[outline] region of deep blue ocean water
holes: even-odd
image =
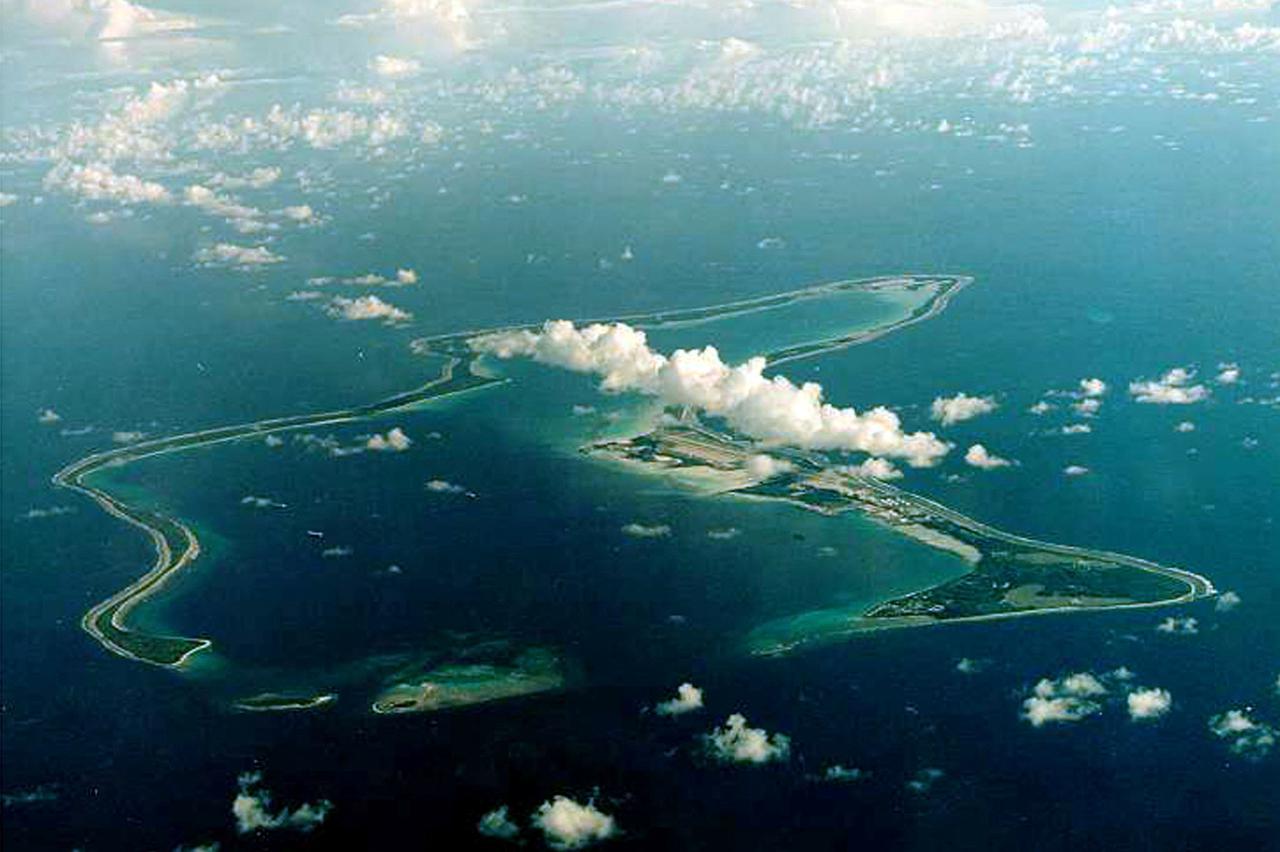
[[[1280,724],[1280,566],[1273,545],[1280,461],[1275,409],[1239,400],[1277,395],[1266,376],[1280,369],[1279,145],[1273,126],[1229,124],[1212,110],[1182,113],[1182,150],[1154,146],[1141,115],[1126,117],[1128,131],[1079,148],[1079,126],[1113,117],[1061,109],[1039,117],[1036,148],[1013,152],[921,137],[789,136],[787,146],[745,144],[733,127],[707,130],[696,150],[654,128],[652,149],[570,167],[573,152],[551,145],[518,155],[474,149],[512,175],[508,191],[481,167],[465,172],[442,201],[428,172],[378,212],[376,242],[302,237],[289,267],[248,276],[188,268],[191,222],[125,222],[97,231],[55,203],[5,214],[2,417],[3,792],[54,785],[58,800],[5,808],[6,848],[164,849],[215,838],[232,848],[378,848],[418,838],[427,849],[478,846],[475,819],[501,802],[521,816],[554,793],[597,797],[624,830],[615,848],[768,849],[906,848],[1179,849],[1276,848],[1280,834],[1280,754],[1255,763],[1233,757],[1206,729],[1209,715],[1244,705]],[[946,559],[853,519],[830,520],[781,506],[714,500],[577,456],[571,436],[608,425],[544,403],[552,398],[610,409],[586,378],[520,366],[521,382],[370,423],[316,430],[344,441],[398,424],[417,440],[409,452],[332,459],[292,441],[277,449],[250,442],[147,461],[111,474],[201,526],[211,552],[141,617],[217,641],[218,660],[186,677],[113,658],[77,628],[82,611],[138,574],[152,559],[143,536],[47,482],[58,466],[107,444],[114,429],[163,433],[375,399],[421,381],[427,366],[406,347],[413,335],[563,316],[604,316],[728,301],[828,280],[904,271],[968,273],[977,279],[942,316],[868,345],[786,366],[792,378],[820,380],[838,404],[897,406],[910,428],[926,428],[929,400],[958,391],[997,394],[999,411],[946,431],[961,447],[978,440],[1021,465],[988,474],[964,468],[956,451],[940,469],[909,472],[904,484],[996,526],[1054,541],[1119,550],[1198,570],[1244,600],[1234,612],[1216,614],[1211,600],[1175,610],[1050,617],[882,634],[778,660],[742,660],[733,639],[762,620],[885,592],[902,573],[947,572]],[[433,715],[381,718],[367,714],[368,660],[458,641],[461,633],[561,646],[581,670],[566,692]],[[1132,725],[1118,708],[1077,724],[1033,729],[1017,717],[1021,699],[1038,678],[1125,666],[1174,695],[1174,711],[1153,725]],[[414,265],[427,283],[394,294],[418,319],[405,331],[334,323],[312,308],[281,300],[307,276],[377,265]],[[237,773],[259,767],[281,804],[329,797],[336,810],[315,835],[235,839],[229,813]],[[794,740],[787,766],[719,767],[698,756],[694,738],[733,712]],[[1207,377],[1219,361],[1239,362],[1246,381],[1189,408],[1135,405],[1122,392],[1128,381],[1192,363]],[[1042,435],[1071,418],[1024,413],[1042,394],[1091,375],[1113,385],[1089,436]],[[234,714],[225,705],[243,684],[336,685],[339,703],[315,714]],[[643,712],[688,679],[706,690],[707,711],[672,721]],[[810,780],[832,762],[867,770],[869,779],[844,786]],[[1153,629],[1166,613],[1199,618],[1198,636],[1167,636]],[[627,522],[671,525],[670,539],[630,540],[618,531]],[[436,477],[474,489],[476,500],[425,492]],[[927,767],[946,773],[923,795],[905,786]],[[71,505],[73,514],[27,521],[28,508]],[[307,528],[352,555],[323,558]],[[336,227],[352,236],[374,227],[355,212]],[[268,495],[289,508],[249,510],[239,500]],[[990,661],[978,675],[956,673],[960,657]],[[625,130],[600,126],[599,147],[609,151]],[[740,527],[733,542],[709,541],[706,529]],[[35,423],[45,405],[63,414],[57,427]],[[681,184],[657,183],[679,155]],[[502,203],[506,191],[529,193],[524,209]],[[863,158],[837,163],[820,155],[848,149]],[[1063,477],[1066,464],[1088,465],[1088,477]],[[785,249],[756,248],[773,235]]]

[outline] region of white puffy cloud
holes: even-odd
[[[636,522],[632,522],[623,526],[621,530],[625,535],[635,538],[665,538],[670,536],[672,531],[670,526],[665,524],[651,525],[647,525]]]
[[[992,412],[998,407],[993,396],[974,397],[961,392],[952,397],[938,397],[933,400],[930,410],[932,418],[938,421],[945,427]]]
[[[468,493],[466,488],[460,485],[441,479],[433,479],[426,482],[426,487],[430,492],[440,494],[461,494]]]
[[[1176,618],[1171,616],[1165,619],[1157,625],[1156,630],[1163,633],[1178,635],[1194,635],[1198,633],[1198,620],[1193,617]]]
[[[370,70],[380,76],[390,78],[400,78],[412,76],[418,74],[422,67],[420,62],[416,60],[385,55],[377,55],[370,63]]]
[[[483,836],[506,840],[513,840],[520,834],[520,828],[509,818],[509,809],[505,804],[484,814],[477,823],[477,830]]]
[[[230,266],[245,270],[283,262],[285,258],[274,253],[265,246],[244,246],[228,243],[218,243],[212,246],[201,248],[194,253],[193,260],[202,266]]]
[[[1168,713],[1172,705],[1171,694],[1166,690],[1158,688],[1140,688],[1129,693],[1126,698],[1127,707],[1130,718],[1135,721],[1146,720],[1158,718]]]
[[[46,189],[59,190],[94,201],[113,201],[126,204],[147,203],[167,203],[172,200],[171,194],[163,185],[129,174],[117,174],[109,164],[101,162],[79,164],[64,160],[58,164],[45,175],[43,184]]]
[[[384,434],[375,434],[367,439],[365,446],[368,450],[387,452],[402,452],[408,450],[413,443],[409,436],[399,427],[394,427]]]
[[[1061,428],[1061,433],[1065,435],[1088,434],[1092,432],[1092,428],[1090,424],[1084,423],[1067,424]]]
[[[1276,745],[1278,737],[1276,728],[1267,723],[1256,720],[1249,715],[1247,710],[1233,709],[1209,718],[1209,730],[1217,737],[1226,741],[1231,751],[1236,754],[1251,759],[1260,759],[1267,756]]]
[[[985,470],[990,470],[1010,466],[1012,462],[989,452],[983,444],[972,444],[966,452],[964,460],[968,465]]]
[[[1084,397],[1089,398],[1099,397],[1103,395],[1107,392],[1108,386],[1106,382],[1098,378],[1086,378],[1079,381],[1080,392]]]
[[[211,215],[222,217],[242,233],[253,233],[264,229],[268,226],[262,220],[262,211],[250,206],[245,205],[230,197],[219,193],[202,185],[196,184],[187,186],[183,192],[184,204],[197,208]]]
[[[50,408],[44,408],[39,411],[37,415],[37,420],[40,424],[51,425],[59,422],[63,419],[57,412]]]
[[[549,847],[560,850],[578,849],[616,836],[619,832],[615,819],[596,808],[593,801],[583,805],[565,796],[557,795],[551,800],[541,804],[531,817],[532,824],[543,832]]]
[[[320,800],[314,803],[305,803],[292,811],[286,807],[275,813],[271,812],[271,797],[268,792],[259,788],[262,778],[259,772],[243,773],[239,778],[239,791],[232,804],[232,811],[236,819],[238,833],[244,834],[260,831],[287,828],[305,832],[312,831],[325,820],[332,808],[332,803],[326,800]]]
[[[17,202],[19,197],[15,194],[0,192],[0,208],[9,206]]]
[[[1040,400],[1030,407],[1028,408],[1028,412],[1037,415],[1042,415],[1054,409],[1054,405],[1044,400]]]
[[[790,739],[786,735],[778,733],[771,735],[763,729],[748,727],[744,715],[735,713],[728,717],[723,727],[718,727],[703,737],[710,755],[723,762],[762,764],[775,761],[786,761],[790,755]]]
[[[1215,603],[1215,611],[1220,612],[1229,612],[1235,609],[1241,604],[1242,600],[1241,596],[1236,592],[1228,590],[1219,595]]]
[[[1091,417],[1097,414],[1102,405],[1102,400],[1095,397],[1085,397],[1074,402],[1071,407],[1078,415],[1086,417]]]
[[[707,537],[713,540],[725,541],[734,539],[740,536],[742,531],[738,528],[734,527],[727,527],[729,528],[713,529],[707,531]]]
[[[1091,471],[1088,467],[1076,464],[1072,464],[1067,466],[1063,469],[1063,473],[1068,476],[1075,477],[1082,476],[1087,474]]]
[[[748,458],[745,464],[746,471],[754,478],[766,479],[794,470],[794,465],[787,461],[767,454],[757,454]]]
[[[1196,430],[1196,426],[1194,422],[1188,421],[1181,421],[1173,428],[1180,433],[1189,433]]]
[[[348,321],[381,320],[388,324],[412,320],[412,314],[393,305],[372,294],[352,298],[338,296],[331,299],[326,310],[330,316]]]
[[[1192,370],[1180,367],[1170,369],[1157,380],[1137,381],[1129,383],[1129,392],[1137,402],[1152,404],[1193,404],[1207,399],[1210,395],[1210,390],[1202,384],[1190,384],[1195,374]]]
[[[877,457],[869,457],[859,464],[845,467],[841,469],[853,474],[883,480],[890,480],[902,478],[903,474],[891,461]]]
[[[1034,727],[1040,727],[1049,723],[1075,722],[1102,711],[1102,705],[1099,699],[1108,694],[1108,689],[1098,677],[1088,672],[1072,674],[1057,680],[1045,678],[1040,680],[1033,689],[1033,694],[1024,700],[1022,717]]]
[[[912,466],[931,466],[951,448],[932,433],[903,433],[898,415],[882,406],[860,413],[852,408],[838,408],[824,401],[821,385],[809,381],[799,387],[783,376],[764,377],[765,359],[758,356],[736,366],[725,365],[714,346],[698,350],[678,350],[668,357],[649,348],[644,332],[622,323],[589,325],[579,329],[567,321],[548,321],[540,331],[517,330],[482,336],[470,341],[475,350],[504,358],[522,356],[563,368],[602,376],[601,389],[607,392],[635,391],[659,397],[669,405],[687,405],[723,419],[740,432],[758,439],[814,449],[840,449],[905,459]]]
[[[676,697],[661,702],[655,706],[655,710],[659,715],[670,716],[681,715],[701,709],[703,705],[703,690],[687,682],[678,685]]]
[[[1220,370],[1215,378],[1216,383],[1227,385],[1238,383],[1241,375],[1241,371],[1238,365],[1234,363],[1223,363],[1218,365]]]

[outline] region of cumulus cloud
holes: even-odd
[[[616,836],[619,832],[615,819],[596,808],[593,801],[583,804],[564,796],[558,795],[551,800],[541,804],[531,817],[532,824],[543,832],[547,842],[553,849],[564,850],[578,849]]]
[[[1226,385],[1235,384],[1239,381],[1241,375],[1241,371],[1238,365],[1234,363],[1222,363],[1218,365],[1219,371],[1215,379],[1217,383]]]
[[[1176,635],[1194,635],[1198,633],[1198,620],[1193,617],[1176,618],[1171,616],[1165,619],[1157,625],[1156,630],[1159,632]]]
[[[672,530],[670,526],[665,524],[647,525],[636,522],[632,522],[622,526],[621,531],[626,535],[635,538],[663,538],[670,537]]]
[[[1197,403],[1210,397],[1210,390],[1202,384],[1190,384],[1195,375],[1194,371],[1181,367],[1176,367],[1165,372],[1158,380],[1134,381],[1129,384],[1129,392],[1137,402],[1142,403],[1166,405],[1171,403],[1180,405]]]
[[[1236,592],[1228,590],[1219,595],[1215,603],[1215,611],[1220,612],[1229,612],[1235,609],[1241,604],[1242,600],[1241,596]]]
[[[203,266],[229,266],[244,270],[252,269],[283,262],[285,258],[274,253],[265,246],[247,247],[229,243],[218,243],[213,246],[201,248],[194,253],[193,260]]]
[[[384,434],[374,434],[367,439],[365,446],[371,451],[392,452],[402,452],[408,450],[413,442],[405,432],[399,427],[394,427]]]
[[[861,413],[851,408],[838,408],[824,401],[821,385],[810,382],[797,386],[783,376],[764,377],[765,359],[758,356],[736,366],[725,365],[714,346],[698,350],[678,350],[668,357],[649,348],[644,332],[621,323],[589,325],[579,329],[567,321],[549,321],[539,331],[517,330],[482,336],[470,341],[474,349],[500,358],[529,357],[542,363],[602,376],[601,389],[607,392],[633,391],[657,396],[670,405],[687,405],[726,420],[730,426],[753,438],[814,449],[840,449],[904,459],[913,466],[931,466],[951,447],[931,433],[904,433],[898,415],[881,406]]]
[[[37,415],[37,420],[40,424],[51,425],[59,422],[63,419],[57,412],[50,408],[44,408],[39,411]]]
[[[707,531],[707,537],[713,540],[731,540],[740,536],[742,531],[738,528],[734,527],[712,529]]]
[[[823,780],[831,782],[845,783],[857,781],[865,779],[869,773],[855,767],[846,767],[840,764],[833,764],[824,770],[822,776]]]
[[[966,452],[964,459],[967,465],[987,470],[1010,466],[1012,462],[1006,459],[990,453],[983,444],[973,444]]]
[[[704,737],[706,747],[712,756],[723,762],[762,764],[775,761],[786,761],[790,755],[790,738],[777,732],[771,736],[765,729],[748,727],[744,715],[735,713],[729,716],[722,727],[718,727]]]
[[[1180,433],[1189,433],[1196,430],[1196,426],[1194,422],[1188,421],[1181,421],[1173,428]]]
[[[1092,427],[1086,423],[1078,423],[1076,424],[1069,424],[1062,427],[1061,433],[1065,435],[1088,434],[1092,432]]]
[[[745,464],[745,469],[752,477],[760,479],[768,479],[792,471],[795,467],[789,462],[767,454],[757,454],[748,458]]]
[[[1098,699],[1109,692],[1099,678],[1087,672],[1068,675],[1060,679],[1041,679],[1034,688],[1031,696],[1024,700],[1022,717],[1034,727],[1040,727],[1049,723],[1075,722],[1102,711],[1102,704]]]
[[[385,55],[377,55],[370,63],[370,70],[380,76],[393,79],[414,76],[421,71],[421,63],[416,60]]]
[[[1044,400],[1040,400],[1028,408],[1028,412],[1037,415],[1042,415],[1054,409],[1054,405]]]
[[[1087,474],[1091,471],[1088,467],[1076,464],[1066,466],[1063,470],[1063,473],[1068,476],[1075,477],[1082,476]]]
[[[939,397],[934,399],[931,405],[930,412],[933,419],[938,421],[945,427],[992,412],[998,407],[993,396],[974,397],[961,392],[950,398]]]
[[[465,487],[442,479],[431,479],[426,484],[427,490],[433,493],[442,494],[464,494],[469,493]]]
[[[125,204],[152,203],[169,203],[172,199],[170,192],[161,184],[130,174],[117,174],[109,164],[101,162],[82,164],[64,161],[52,168],[44,177],[43,184],[47,190],[58,190],[93,201],[113,201]]]
[[[520,828],[509,818],[509,809],[505,804],[484,814],[480,819],[477,825],[478,832],[483,836],[506,840],[513,840],[520,834]]]
[[[382,320],[386,325],[412,320],[412,314],[393,305],[372,294],[352,298],[337,296],[331,299],[326,310],[329,315],[347,321]]]
[[[877,457],[870,457],[859,464],[841,468],[851,474],[883,480],[890,480],[902,478],[903,474],[891,461]]]
[[[1108,391],[1108,386],[1106,382],[1098,378],[1086,378],[1079,381],[1080,394],[1087,398],[1091,398],[1103,396]]]
[[[1249,715],[1247,710],[1233,709],[1209,718],[1209,727],[1214,736],[1226,741],[1231,751],[1240,756],[1255,760],[1266,757],[1276,745],[1278,734],[1276,728],[1267,723],[1256,720]]]
[[[661,702],[655,706],[655,710],[659,715],[668,716],[681,715],[701,709],[703,705],[703,691],[690,683],[686,682],[678,685],[676,697]]]
[[[266,791],[259,788],[263,777],[259,771],[241,774],[238,780],[239,791],[232,804],[232,811],[236,819],[238,833],[242,834],[286,828],[306,832],[312,831],[324,821],[332,809],[332,803],[326,800],[320,800],[314,803],[305,803],[292,810],[287,807],[273,813],[271,809],[271,795]]]
[[[1135,721],[1145,720],[1158,718],[1168,713],[1172,705],[1171,694],[1166,690],[1158,688],[1148,688],[1134,690],[1126,696],[1127,708],[1131,719]]]

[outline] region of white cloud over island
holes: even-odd
[[[824,401],[822,386],[809,381],[798,387],[784,376],[764,377],[765,359],[758,356],[736,366],[725,365],[714,346],[698,350],[677,350],[668,357],[649,348],[644,332],[622,323],[589,325],[579,328],[569,321],[549,321],[537,331],[521,329],[480,336],[470,342],[475,350],[502,358],[527,357],[542,363],[601,376],[601,389],[606,392],[632,391],[658,397],[670,405],[686,405],[724,419],[729,425],[752,438],[814,449],[835,449],[864,452],[879,457],[901,458],[917,468],[931,466],[950,450],[950,445],[928,432],[905,433],[897,414],[881,406],[860,413],[852,408],[838,408]]]

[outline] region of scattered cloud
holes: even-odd
[[[238,778],[239,791],[232,804],[232,812],[235,816],[238,832],[242,834],[286,828],[306,832],[312,831],[325,820],[333,806],[328,800],[320,800],[314,803],[304,803],[292,811],[286,807],[275,813],[271,812],[271,795],[260,787],[262,776],[261,772],[247,772]]]
[[[1181,421],[1173,428],[1180,433],[1189,433],[1196,430],[1196,424],[1190,421]]]
[[[707,531],[707,537],[713,540],[725,541],[734,539],[740,536],[742,531],[738,528],[734,527],[711,529]]]
[[[558,850],[579,849],[617,836],[619,830],[613,816],[603,813],[590,800],[586,805],[564,796],[558,795],[551,800],[541,804],[531,817],[532,824],[542,831],[549,846]]]
[[[1086,378],[1080,380],[1079,384],[1080,392],[1085,398],[1093,398],[1102,396],[1106,394],[1108,390],[1108,386],[1106,382],[1098,378]]]
[[[822,775],[822,779],[829,782],[845,783],[863,780],[868,777],[868,773],[856,767],[846,767],[840,764],[833,764],[825,769]]]
[[[837,408],[824,401],[821,385],[810,381],[799,387],[783,376],[764,377],[765,359],[757,356],[738,366],[725,365],[714,346],[698,350],[678,350],[668,357],[649,348],[644,332],[621,323],[590,325],[578,328],[568,321],[548,321],[539,331],[517,330],[482,336],[470,341],[474,349],[500,358],[531,357],[536,361],[603,377],[601,388],[607,392],[635,391],[656,396],[671,405],[688,405],[714,416],[723,417],[732,427],[751,437],[815,449],[841,449],[904,459],[914,466],[931,466],[951,448],[932,433],[903,433],[898,415],[882,406],[860,413],[851,408]]]
[[[965,464],[985,470],[990,470],[1009,466],[1013,463],[1009,460],[990,453],[983,444],[973,444],[967,451],[964,457]]]
[[[890,480],[902,478],[903,474],[893,463],[885,459],[876,457],[869,457],[859,464],[843,468],[847,473],[883,480]]]
[[[621,528],[622,533],[630,537],[646,539],[671,537],[672,529],[668,524],[648,525],[637,522],[631,522]]]
[[[955,670],[960,673],[965,674],[975,674],[980,673],[988,668],[990,664],[990,660],[976,659],[963,657],[955,664]]]
[[[385,55],[377,55],[369,64],[370,70],[380,76],[393,79],[408,77],[417,75],[422,69],[421,63],[416,60]]]
[[[1167,690],[1156,688],[1137,689],[1127,695],[1126,699],[1128,711],[1131,719],[1135,721],[1148,720],[1161,717],[1168,713],[1172,705],[1171,695]]]
[[[287,505],[279,502],[271,498],[251,495],[246,495],[239,500],[242,505],[250,506],[256,508],[287,508]]]
[[[1064,474],[1071,477],[1076,477],[1085,475],[1090,472],[1090,468],[1077,464],[1067,465],[1063,470]]]
[[[123,444],[132,444],[143,440],[147,437],[145,432],[134,430],[113,431],[111,438],[114,443]]]
[[[765,480],[792,471],[795,467],[789,462],[767,454],[757,454],[748,458],[745,464],[746,471],[754,478]]]
[[[244,246],[228,243],[218,243],[212,246],[201,248],[194,253],[193,258],[197,264],[208,267],[228,266],[246,270],[283,262],[285,258],[274,253],[265,246]]]
[[[484,814],[480,819],[477,825],[478,832],[483,836],[506,840],[513,840],[520,834],[520,828],[509,818],[509,809],[505,804]]]
[[[1092,432],[1092,428],[1090,424],[1084,423],[1067,424],[1061,428],[1061,433],[1065,435],[1088,434]]]
[[[1028,412],[1037,415],[1042,415],[1054,409],[1054,405],[1044,400],[1040,400],[1028,408]]]
[[[369,451],[390,452],[402,452],[408,450],[413,442],[399,426],[391,428],[386,434],[374,434],[367,439],[365,446]]]
[[[58,190],[93,201],[112,201],[125,204],[154,203],[169,203],[172,199],[170,192],[161,184],[143,179],[135,175],[116,173],[110,164],[100,162],[81,164],[63,160],[46,174],[43,183],[46,190]]]
[[[912,792],[923,795],[928,793],[938,781],[945,777],[945,772],[937,768],[925,768],[918,771],[913,778],[907,781],[905,786]]]
[[[1207,399],[1210,395],[1210,390],[1202,384],[1190,384],[1196,372],[1182,367],[1176,367],[1169,370],[1157,380],[1130,382],[1129,392],[1137,402],[1153,404],[1193,404]]]
[[[763,729],[748,727],[744,715],[735,713],[728,717],[723,727],[718,727],[703,738],[710,754],[719,761],[726,762],[761,764],[787,760],[790,755],[790,738],[780,733],[771,735]]]
[[[76,513],[76,509],[72,507],[58,505],[44,508],[36,507],[29,509],[17,517],[21,520],[38,520],[67,515]]]
[[[1193,617],[1176,618],[1171,616],[1166,618],[1154,628],[1159,632],[1176,635],[1194,635],[1199,632],[1197,619]]]
[[[46,408],[39,411],[37,416],[37,420],[40,424],[44,424],[48,425],[60,422],[62,418],[57,412],[50,408]]]
[[[427,490],[433,493],[442,494],[463,494],[468,493],[467,489],[460,485],[441,479],[431,479],[426,484]]]
[[[992,412],[998,407],[994,397],[990,396],[973,397],[961,392],[950,398],[940,397],[934,399],[930,409],[931,417],[939,422],[945,427]]]
[[[387,325],[412,320],[412,314],[384,301],[375,295],[370,294],[354,298],[349,298],[338,296],[331,299],[326,310],[330,316],[348,321],[383,320]]]
[[[1046,678],[1039,681],[1034,688],[1031,696],[1024,700],[1022,717],[1034,727],[1040,727],[1049,723],[1061,723],[1078,721],[1101,712],[1102,704],[1098,699],[1107,694],[1108,690],[1099,678],[1087,672],[1072,674],[1056,680]]]
[[[1239,382],[1241,375],[1241,370],[1237,364],[1233,363],[1221,363],[1218,365],[1219,371],[1215,379],[1218,384],[1229,385]]]
[[[1267,756],[1277,744],[1278,733],[1276,728],[1269,724],[1252,718],[1247,708],[1229,710],[1210,718],[1209,727],[1214,736],[1226,741],[1232,753],[1253,760],[1259,760]]]
[[[703,691],[690,683],[686,682],[678,685],[676,697],[663,701],[656,705],[655,710],[659,715],[668,716],[674,716],[686,714],[703,708]]]
[[[1242,598],[1238,593],[1228,590],[1219,595],[1215,603],[1215,611],[1222,613],[1229,612],[1237,608],[1242,602]]]

